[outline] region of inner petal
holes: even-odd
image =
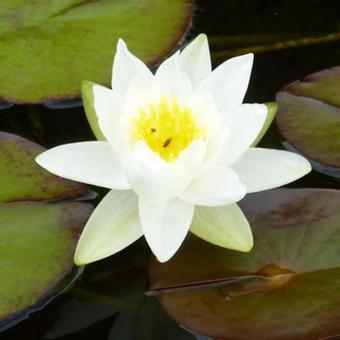
[[[180,153],[190,145],[193,140],[200,139],[206,140],[206,128],[200,121],[198,116],[187,106],[182,106],[176,96],[162,96],[157,104],[149,103],[147,107],[141,107],[138,115],[132,117],[132,127],[133,141],[136,142],[142,140],[156,153],[165,160],[169,162],[176,160]]]

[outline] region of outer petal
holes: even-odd
[[[183,50],[180,56],[180,62],[182,70],[188,75],[191,81],[194,88],[198,86],[201,81],[207,77],[208,77],[212,70],[210,53],[209,48],[207,36],[204,34],[200,34]]]
[[[102,86],[98,85],[93,86],[94,101],[94,105],[95,109],[98,119],[98,124],[100,128],[105,137],[109,142],[112,146],[118,155],[123,154],[126,147],[123,140],[122,131],[120,124],[121,118],[124,113],[124,109],[123,100],[120,96],[116,94],[111,90]]]
[[[81,87],[82,101],[84,110],[89,124],[93,133],[97,139],[98,140],[103,141],[107,140],[100,128],[98,122],[98,117],[94,104],[94,88],[97,84],[93,83],[89,81],[82,81]]]
[[[128,183],[123,173],[121,165],[119,160],[110,146],[107,142],[82,142],[59,146],[49,150],[39,155],[36,159],[38,164],[50,172],[62,177],[89,184],[120,190],[125,190],[130,188]]]
[[[157,258],[161,262],[166,262],[174,255],[182,243],[186,236],[193,218],[194,206],[184,202],[176,198],[165,202],[158,203],[154,203],[146,199],[140,198],[139,203],[139,212],[145,237],[150,247]]]
[[[224,125],[230,132],[221,147],[221,153],[219,163],[225,166],[229,166],[242,156],[242,155],[251,145],[255,140],[261,131],[267,115],[267,107],[263,104],[243,104],[233,111],[224,113]]]
[[[87,223],[78,243],[75,255],[75,264],[82,265],[102,259],[116,253],[125,248],[142,236],[143,232],[139,220],[137,204],[137,196],[131,191],[112,191],[107,194],[94,211]]]
[[[166,94],[179,96],[178,97],[183,100],[190,94],[192,90],[192,86],[189,78],[182,70],[180,66],[179,55],[179,51],[164,61],[159,67],[155,75],[153,87],[153,94],[157,97]]]
[[[128,51],[127,47],[125,43],[122,39],[119,39],[117,46],[116,54],[114,60],[112,74],[112,87],[113,91],[122,96],[124,96],[133,78],[137,77],[144,78],[151,80],[153,77],[152,73],[144,63]]]
[[[184,166],[179,164],[166,162],[149,148],[143,141],[136,143],[133,151],[126,157],[124,164],[124,170],[132,189],[140,196],[147,197],[155,201],[163,201],[178,196],[187,187],[191,180],[191,176]]]
[[[186,191],[180,195],[180,198],[195,205],[212,206],[218,206],[227,205],[238,201],[244,197],[246,193],[246,187],[240,182],[236,173],[232,169],[221,167],[217,167],[203,176],[203,177],[192,182]]]
[[[224,111],[238,106],[242,103],[248,86],[253,62],[253,54],[242,55],[228,60],[215,69],[200,85],[197,89],[208,92],[213,96],[220,111]]]
[[[193,222],[190,231],[194,233],[197,236],[211,243],[221,247],[246,252],[250,251],[253,246],[253,239],[251,230],[248,222],[242,211],[237,204],[233,204],[223,207],[196,207]]]
[[[232,167],[238,174],[242,183],[244,183],[247,188],[248,193],[266,190],[278,187],[287,184],[296,180],[310,172],[311,168],[310,164],[306,159],[299,155],[288,151],[257,148],[249,148],[246,152]]]

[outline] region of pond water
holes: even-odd
[[[170,315],[188,325],[203,324],[197,330],[191,331],[168,316],[157,299],[158,290],[151,287],[164,274],[152,263],[152,277],[154,281],[150,286],[149,271],[150,252],[144,241],[140,240],[126,250],[105,260],[87,266],[77,282],[63,294],[35,314],[0,334],[1,339],[70,339],[74,340],[99,339],[153,340],[164,339],[205,339],[198,334],[209,327],[204,323],[212,322],[209,313],[219,319],[221,311],[219,304],[208,304],[215,298],[204,293],[216,288],[217,278],[209,285],[208,281],[191,291],[190,286],[198,282],[198,262],[193,261],[192,268],[185,261],[185,269],[180,269],[181,263],[166,270],[173,271],[180,277],[182,272],[187,272],[184,291],[180,290],[170,298],[161,295],[160,299]],[[231,56],[248,51],[256,50],[254,69],[246,101],[251,102],[267,102],[275,100],[275,95],[284,85],[317,71],[340,64],[340,40],[329,35],[340,31],[340,2],[336,0],[215,0],[198,0],[190,36],[205,32],[210,40],[214,66]],[[262,300],[243,301],[245,312],[234,312],[239,309],[237,303],[230,305],[234,313],[232,319],[223,319],[216,327],[236,325],[225,338],[232,339],[291,339],[315,339],[340,334],[340,329],[335,320],[340,318],[340,309],[331,302],[340,302],[340,261],[335,258],[340,255],[340,247],[336,247],[320,262],[311,255],[315,264],[308,279],[304,275],[292,295],[284,295],[287,291],[279,290],[274,294],[266,294]],[[48,148],[61,144],[94,139],[79,102],[66,103],[64,108],[37,106],[16,106],[4,108],[1,112],[0,130],[17,134],[34,141]],[[293,188],[323,188],[340,189],[339,180],[314,172],[292,184]],[[332,248],[324,239],[320,230],[310,230],[315,238],[301,252],[323,252],[325,247]],[[278,285],[284,285],[290,272],[299,271],[299,264],[292,261],[292,268],[283,268],[276,263],[262,263],[278,267],[270,267],[270,275],[278,269]],[[283,148],[274,123],[261,145],[274,148]],[[260,283],[244,284],[244,291],[266,293],[274,287],[270,280],[268,286]],[[321,205],[331,198],[310,192],[304,199],[307,209],[316,202],[307,200],[313,197]],[[223,287],[226,299],[246,299],[246,293],[239,298],[239,291],[235,287],[229,290]],[[287,243],[295,241],[281,232],[273,238]],[[96,205],[106,191],[102,189],[93,187],[99,196],[91,201]],[[252,316],[262,311],[270,319],[271,323],[264,317],[257,320]],[[327,222],[340,228],[340,216]],[[291,206],[282,221],[288,221],[294,210]],[[335,216],[340,207],[335,205],[327,214]],[[277,304],[282,306],[282,310],[272,310],[268,307]],[[334,232],[334,242],[340,242],[340,236]],[[304,263],[303,272],[309,272],[307,262],[300,261]],[[186,317],[178,308],[192,315],[192,319]],[[290,252],[286,243],[280,252]],[[320,319],[320,333],[316,332],[318,319]],[[255,331],[256,322],[263,322]],[[310,311],[305,305],[314,305]],[[324,228],[330,234],[329,225]],[[294,331],[290,334],[289,323]],[[268,202],[272,198],[263,196]],[[291,310],[286,306],[285,302],[291,306]],[[269,243],[261,246],[270,247]]]

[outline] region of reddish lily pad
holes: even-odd
[[[51,174],[39,166],[35,161],[35,157],[46,149],[41,146],[18,136],[0,131],[0,202],[31,200],[35,201],[46,200],[54,200],[82,196],[88,192],[88,187],[82,184],[66,180]]]
[[[153,260],[150,266],[150,292],[158,294],[159,299],[168,314],[185,326],[205,335],[220,339],[317,339],[340,334],[339,318],[340,314],[340,191],[315,189],[281,189],[251,195],[240,203],[249,220],[253,230],[255,247],[247,254],[219,248],[206,243],[195,237],[188,238],[178,254],[168,263],[161,264]]]
[[[191,22],[193,6],[191,0],[97,0],[52,0],[43,2],[34,0],[2,0],[0,4],[0,49],[1,53],[0,64],[0,97],[1,101],[20,103],[45,103],[80,96],[80,82],[87,79],[103,84],[110,85],[112,62],[118,38],[124,38],[133,52],[150,65],[157,63],[179,44],[186,32]]]
[[[295,82],[286,86],[282,92],[278,93],[277,98],[279,108],[276,121],[280,132],[284,140],[284,145],[289,149],[293,149],[301,153],[309,158],[314,168],[321,172],[340,178],[340,67],[335,67],[311,75],[300,82]]]

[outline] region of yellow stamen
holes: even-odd
[[[189,108],[180,106],[178,100],[175,96],[171,97],[162,96],[157,105],[150,103],[147,109],[144,108],[140,109],[139,115],[133,118],[133,137],[135,141],[144,140],[150,148],[161,156],[165,160],[170,162],[175,160],[178,156],[186,147],[190,145],[194,139],[206,139],[206,132],[204,128],[198,124],[197,118]]]

